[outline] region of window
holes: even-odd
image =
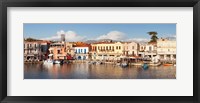
[[[134,46],[132,46],[132,49],[134,49]]]
[[[35,43],[35,47],[36,49],[36,45]]]
[[[109,46],[109,50],[111,50],[111,46]]]
[[[116,46],[116,49],[118,49],[118,46]]]
[[[119,46],[119,51],[121,48],[121,46]]]
[[[60,54],[60,50],[58,50],[58,54]]]

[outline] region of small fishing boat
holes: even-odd
[[[169,63],[166,63],[162,65],[166,66],[173,66],[173,64]]]
[[[48,60],[43,61],[43,64],[53,64],[54,61],[50,59],[46,59]]]
[[[54,64],[61,64],[61,61],[57,60],[56,61],[55,59]]]
[[[120,65],[123,67],[125,67],[129,65],[125,62],[124,62]]]
[[[104,64],[100,61],[97,61],[96,64]]]
[[[149,65],[148,67],[148,64],[144,63],[142,66],[142,67],[144,70],[148,69]]]
[[[149,63],[149,66],[160,66],[162,64],[159,62],[157,63]]]

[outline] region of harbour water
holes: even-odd
[[[24,79],[176,79],[176,67],[174,66],[167,66],[149,67],[148,69],[144,69],[140,67],[142,66],[134,66],[122,67],[110,64],[103,64],[99,65],[83,63],[73,63],[71,64],[62,64],[64,65],[56,64],[45,65],[43,64],[24,64]]]

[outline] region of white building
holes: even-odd
[[[143,57],[147,57],[151,58],[156,56],[157,54],[157,48],[156,44],[140,44],[139,54],[138,52],[139,56]]]
[[[157,53],[161,61],[162,60],[176,60],[176,40],[161,39],[157,40]]]
[[[88,59],[89,47],[85,46],[76,46],[78,47],[74,47],[75,53],[75,58],[79,60],[84,60]]]
[[[123,45],[123,55],[128,56],[138,56],[139,44],[135,42],[124,42]]]

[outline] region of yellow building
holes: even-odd
[[[103,60],[112,60],[117,57],[119,57],[123,55],[123,44],[120,42],[99,42],[101,43],[97,43],[91,44],[91,50],[90,52],[92,59]]]

